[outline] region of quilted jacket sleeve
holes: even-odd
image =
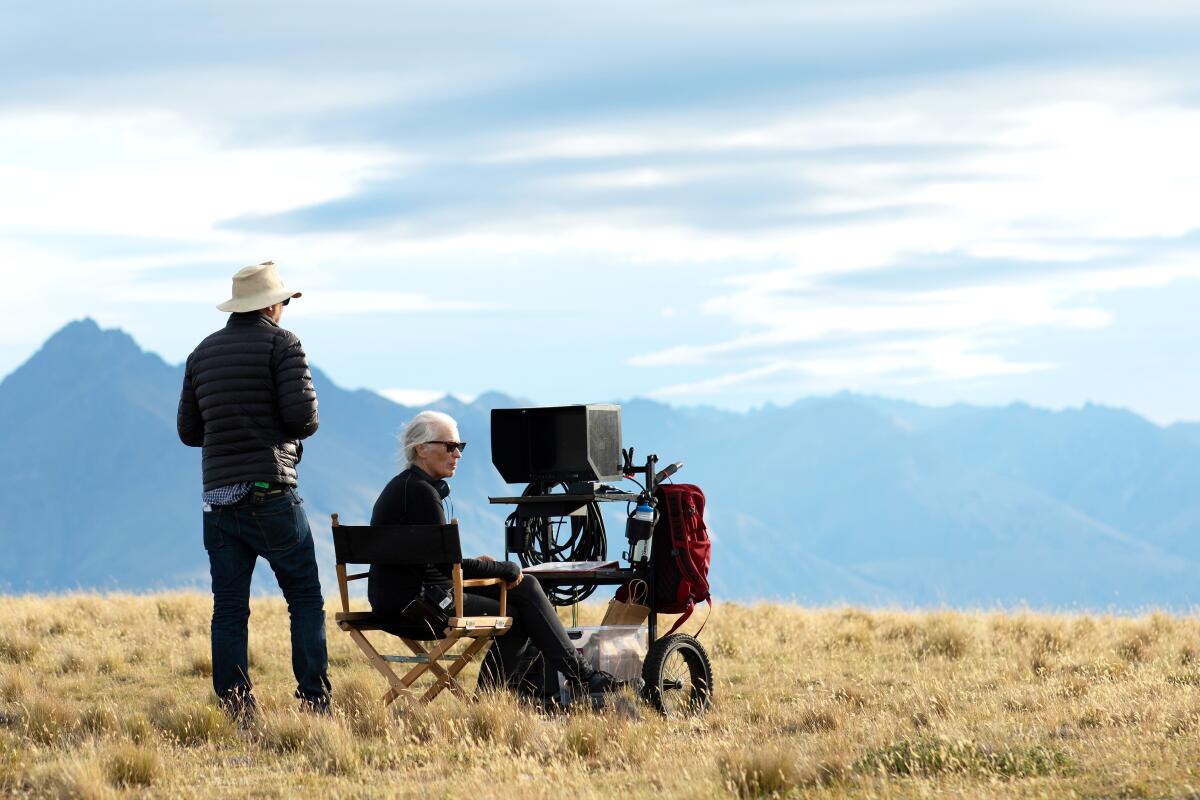
[[[196,447],[202,446],[204,439],[204,425],[192,383],[190,355],[185,368],[183,383],[177,413],[177,432],[180,439],[185,445]]]
[[[272,365],[279,416],[284,430],[299,440],[312,435],[318,428],[317,398],[307,360],[299,339],[289,332],[283,330],[274,350]]]

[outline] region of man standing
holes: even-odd
[[[285,288],[272,261],[240,269],[233,277],[233,298],[216,307],[231,314],[225,327],[204,339],[187,359],[177,418],[178,435],[184,444],[203,448],[203,539],[209,557],[214,603],[211,633],[214,690],[226,711],[236,717],[251,718],[256,707],[248,672],[247,633],[251,576],[259,555],[268,560],[287,602],[291,625],[292,664],[302,709],[328,713],[330,686],[328,679],[323,602],[310,527],[295,485],[305,439],[318,429],[317,402],[306,357],[297,336],[279,326],[284,307],[301,293]]]

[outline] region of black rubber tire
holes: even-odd
[[[688,634],[677,633],[658,639],[651,647],[643,665],[644,695],[646,700],[665,716],[696,716],[704,713],[711,705],[713,690],[712,666],[706,650],[696,638]]]

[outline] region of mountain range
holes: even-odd
[[[704,487],[714,542],[712,576],[717,599],[786,599],[802,603],[1091,609],[1187,608],[1200,599],[1195,581],[1200,560],[1200,424],[1158,426],[1128,411],[1096,406],[1054,412],[1025,405],[929,407],[890,399],[844,393],[739,413],[703,407],[673,407],[638,398],[622,403],[623,443],[686,464],[678,479]],[[207,585],[207,562],[201,543],[199,451],[179,444],[173,424],[183,369],[143,350],[129,335],[85,320],[68,323],[0,385],[0,538],[10,556],[0,564],[0,587],[10,592],[110,589],[137,590]],[[397,431],[415,411],[367,390],[346,390],[314,366],[322,427],[305,446],[300,485],[329,587],[333,558],[327,516],[336,510],[345,523],[366,522],[377,493],[396,471]],[[452,499],[468,551],[502,554],[504,509],[486,498],[521,491],[503,483],[490,462],[488,421],[491,408],[530,405],[526,401],[491,392],[466,403],[449,396],[433,405],[453,415],[470,446],[453,481]],[[624,506],[606,509],[611,556],[620,554]],[[256,586],[269,591],[272,580],[263,566]]]

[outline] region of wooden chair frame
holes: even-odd
[[[400,697],[426,704],[446,689],[464,700],[473,697],[457,680],[459,673],[477,657],[481,659],[494,639],[511,629],[512,619],[507,614],[507,583],[499,578],[463,579],[457,520],[446,525],[380,526],[341,526],[336,513],[332,515],[332,529],[337,559],[336,568],[341,608],[334,616],[338,627],[347,633],[390,687],[381,699],[385,706]],[[403,636],[387,631],[396,621],[380,619],[371,612],[350,611],[348,582],[369,577],[367,571],[349,575],[346,566],[350,564],[392,564],[445,563],[451,565],[455,613],[440,637],[430,628],[428,636]],[[463,601],[464,587],[499,585],[499,611],[497,616],[465,616]],[[397,636],[413,655],[381,655],[363,633],[374,629]],[[411,687],[426,672],[432,673],[434,681],[419,698]],[[392,663],[414,664],[402,677],[393,670]],[[456,654],[450,652],[459,641],[469,641],[468,645]],[[428,648],[421,643],[430,640],[437,642]],[[397,536],[405,537],[404,541],[396,541]],[[438,662],[450,662],[445,668]]]

